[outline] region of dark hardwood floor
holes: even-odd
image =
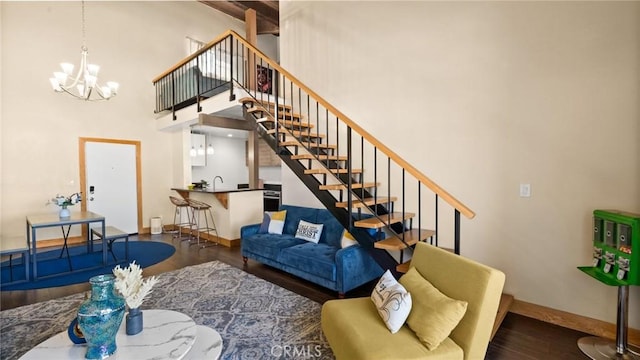
[[[577,340],[587,334],[554,325],[509,312],[489,347],[486,359],[493,360],[566,359],[589,359],[577,348]],[[164,241],[173,244],[177,251],[168,259],[160,263],[144,269],[145,276],[158,274],[192,265],[218,260],[248,272],[319,303],[336,298],[336,293],[265,265],[250,260],[245,267],[240,254],[240,249],[217,246],[200,249],[178,240],[173,240],[171,234],[141,235],[140,240]],[[89,290],[89,283],[37,290],[0,292],[0,309],[4,310]],[[374,283],[370,283],[348,293],[347,297],[369,296]]]

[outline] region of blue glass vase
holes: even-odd
[[[91,297],[80,305],[78,312],[78,323],[87,343],[87,351],[84,358],[91,359],[103,359],[113,354],[116,350],[116,335],[122,322],[125,311],[125,302],[123,298],[114,292],[115,277],[112,275],[100,275],[91,278],[89,281],[92,287],[91,292]]]

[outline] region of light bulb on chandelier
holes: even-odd
[[[103,100],[107,100],[116,95],[119,87],[118,82],[108,81],[105,86],[99,86],[97,76],[100,68],[97,64],[87,64],[88,50],[85,44],[85,20],[84,1],[82,1],[82,31],[83,43],[81,47],[81,59],[77,74],[73,76],[74,65],[69,63],[60,63],[62,71],[54,72],[54,77],[49,79],[54,91],[59,92],[64,92],[79,99],[90,101]]]

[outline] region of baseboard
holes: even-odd
[[[216,237],[212,236],[209,238],[206,233],[201,233],[200,237],[216,242],[221,245],[231,248],[240,246],[241,239],[228,239],[220,237]],[[37,248],[58,247],[63,245],[65,241],[61,238],[56,239],[38,240],[37,243]],[[67,245],[73,245],[86,244],[85,238],[80,236],[74,236],[68,238]],[[150,234],[150,229],[151,228],[147,227],[142,229],[138,234]]]
[[[514,299],[510,307],[509,311],[513,313],[533,318],[567,328],[610,339],[616,339],[616,325],[611,323],[574,314]],[[636,346],[640,345],[640,329],[628,328],[628,343]]]

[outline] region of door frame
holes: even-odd
[[[140,141],[130,140],[114,139],[79,137],[79,172],[80,188],[83,193],[86,189],[86,161],[85,146],[87,142],[106,143],[126,145],[131,145],[135,146],[136,176],[136,187],[137,209],[137,226],[139,235],[143,231],[142,210],[142,196],[141,173],[141,145]],[[89,194],[84,194],[81,204],[81,210],[85,212],[87,207],[86,202]],[[86,233],[86,228],[82,230]]]

